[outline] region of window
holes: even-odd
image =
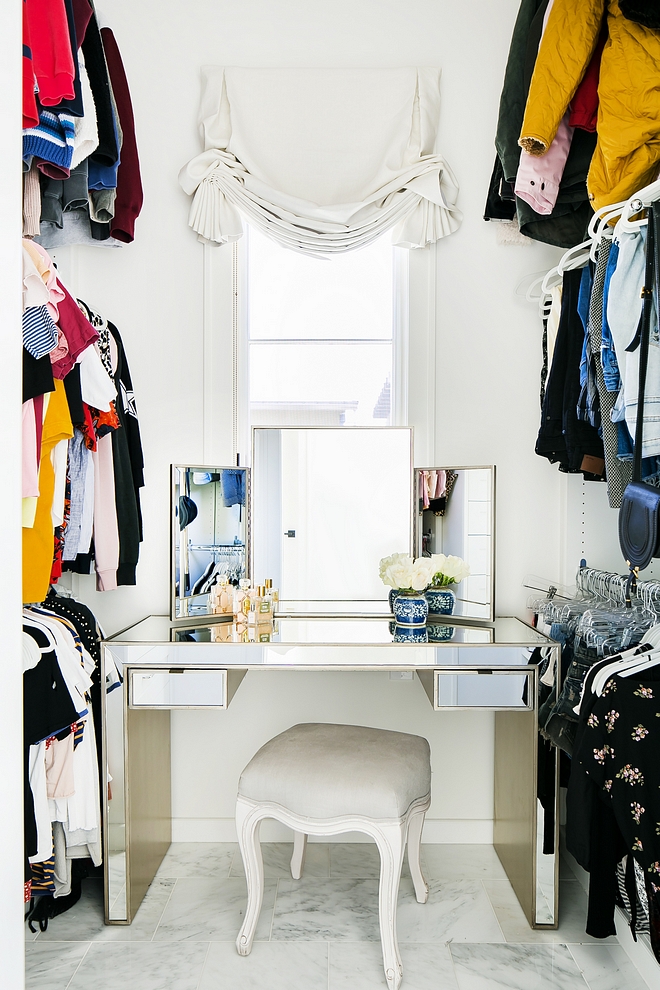
[[[397,301],[400,291],[395,271],[402,267],[407,252],[393,248],[388,234],[363,249],[325,260],[295,253],[250,227],[247,248],[247,323],[249,414],[251,426],[322,425],[373,426],[402,425],[402,415],[396,413],[395,394],[400,379],[397,356],[400,337]]]

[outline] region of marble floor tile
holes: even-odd
[[[473,880],[433,881],[429,883],[429,897],[426,904],[419,904],[415,898],[412,881],[403,879],[400,885],[397,914],[398,942],[444,942],[449,940],[475,942],[504,942],[504,937],[491,904],[485,892],[481,881]]]
[[[80,901],[64,914],[50,920],[47,931],[39,935],[39,940],[66,941],[150,941],[153,936],[174,887],[175,881],[166,879],[157,879],[153,881],[131,925],[119,925],[105,926],[104,918],[102,881],[89,879],[83,882],[83,891]]]
[[[495,911],[507,942],[520,943],[577,943],[582,942],[599,944],[617,942],[613,936],[605,940],[593,939],[585,933],[587,910],[587,895],[577,881],[560,881],[559,929],[555,930],[531,929],[508,880],[484,880],[484,886]]]
[[[373,879],[316,879],[303,877],[300,881],[288,880],[279,881],[271,938],[278,941],[305,940],[309,941],[340,940],[362,941],[367,940],[379,940],[378,905],[378,881]]]
[[[265,878],[291,879],[290,862],[293,851],[293,843],[279,842],[265,842],[261,844],[264,867],[264,874]],[[329,845],[325,843],[314,843],[308,842],[306,851],[303,876],[312,877],[327,878],[329,874]],[[238,845],[229,876],[234,877],[245,877],[245,872],[241,855]]]
[[[229,876],[234,856],[238,851],[238,843],[193,843],[182,842],[172,843],[161,864],[157,873],[157,877],[178,878],[211,876],[224,877]]]
[[[171,944],[138,943],[120,944],[95,943],[90,948],[67,990],[161,990],[197,990],[208,948],[205,943]]]
[[[330,860],[330,878],[373,878],[378,879],[380,875],[380,854],[374,841],[366,843],[334,843],[329,846]],[[401,875],[405,877],[410,877],[410,873],[406,850]]]
[[[338,942],[329,944],[329,990],[386,990],[380,944],[372,942]],[[447,944],[419,944],[403,944],[400,949],[404,973],[403,984],[406,990],[458,990],[452,959]]]
[[[211,944],[198,990],[301,990],[328,990],[328,945],[320,942],[277,943],[273,942],[255,942],[249,957],[239,956],[233,943],[219,942]]]
[[[184,878],[177,881],[154,936],[154,941],[235,941],[244,917],[247,900],[246,884],[243,878],[205,878]],[[277,880],[265,880],[263,904],[255,936],[257,940],[269,940],[277,884]]]
[[[484,844],[422,844],[422,861],[426,878],[430,880],[477,879],[506,879],[506,874],[493,846]]]
[[[25,990],[65,990],[90,946],[89,942],[34,942],[26,945],[25,970]]]
[[[460,990],[587,990],[585,982],[566,945],[506,945],[460,944],[452,943],[450,949]]]
[[[569,948],[588,985],[590,990],[647,990],[646,984],[622,947],[618,945],[572,944]]]

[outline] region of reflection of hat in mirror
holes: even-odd
[[[179,519],[179,525],[180,531],[184,529],[198,516],[198,509],[194,501],[188,495],[182,495],[179,499],[179,505],[178,509]]]
[[[202,485],[207,484],[212,481],[212,476],[211,472],[205,471],[194,471],[192,476],[193,484],[198,486]]]

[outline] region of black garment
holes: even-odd
[[[603,443],[595,427],[577,418],[577,404],[580,393],[580,363],[584,339],[584,331],[577,307],[582,272],[578,269],[564,273],[561,313],[556,342],[543,405],[541,424],[536,444],[536,454],[547,458],[552,463],[559,462],[559,470],[568,473],[583,473],[585,480],[601,480],[604,469],[604,452]],[[601,476],[592,469],[596,463],[602,463]],[[585,457],[596,459],[585,461]]]
[[[36,744],[77,721],[78,714],[70,695],[60,669],[55,652],[51,651],[43,654],[41,659],[35,667],[24,672],[24,735],[27,744]],[[42,649],[48,646],[48,639],[42,630],[26,624],[24,629],[37,643]]]
[[[48,354],[37,360],[23,347],[23,403],[42,394],[53,392],[55,388],[50,358]]]
[[[487,221],[495,221],[512,222],[516,216],[515,196],[512,186],[504,179],[502,167],[499,156],[496,156],[487,196],[483,219]]]
[[[77,362],[65,377],[63,381],[70,415],[72,424],[77,425],[84,423],[85,419],[81,389],[80,366]]]
[[[74,626],[83,645],[95,663],[95,670],[91,673],[92,685],[89,692],[95,729],[98,764],[101,784],[100,793],[103,793],[102,772],[103,763],[102,752],[102,707],[101,702],[103,687],[101,680],[101,633],[93,612],[84,604],[76,600],[59,595],[51,588],[44,603],[44,608],[68,620]]]
[[[108,321],[108,328],[116,344],[118,356],[114,379],[118,395],[116,403],[117,414],[122,428],[113,433],[113,453],[120,548],[120,556],[117,577],[118,585],[135,584],[135,569],[139,554],[139,545],[143,537],[142,520],[140,502],[140,490],[144,485],[143,468],[144,464],[137,410],[130,372],[121,336],[115,325]]]
[[[657,0],[620,0],[620,8],[623,16],[648,28],[654,30],[660,30],[660,11]]]
[[[500,101],[495,146],[502,165],[504,178],[514,182],[520,158],[520,148],[517,142],[520,136],[529,86],[529,81],[526,77],[526,63],[532,25],[539,13],[541,24],[549,0],[522,0],[513,31]]]
[[[78,59],[77,55],[79,44],[77,39],[75,18],[72,0],[64,0],[68,25],[69,37],[73,58],[75,75],[74,80],[74,98],[62,100],[58,105],[48,108],[51,112],[68,114],[75,117],[84,117],[84,111]]]
[[[109,78],[102,41],[96,15],[93,13],[87,28],[82,46],[85,64],[96,109],[99,145],[90,156],[91,160],[101,165],[112,166],[118,161],[119,153],[113,120],[113,110]]]
[[[91,574],[92,564],[94,559],[93,540],[91,550],[85,553],[80,553],[76,556],[75,560],[62,562],[63,571],[69,571],[75,573],[87,575]]]
[[[23,680],[24,770],[24,831],[26,856],[34,856],[37,851],[37,832],[32,791],[29,780],[29,747],[64,729],[76,721],[78,715],[61,673],[55,652],[51,651],[43,654],[41,659],[35,667],[24,672]],[[48,638],[42,630],[27,625],[22,628],[32,637],[41,649],[48,648]]]
[[[611,676],[600,698],[591,694],[590,685],[596,672],[595,666],[587,679],[569,789],[567,835],[568,848],[575,855],[579,855],[581,864],[588,863],[591,874],[588,933],[599,938],[614,933],[615,867],[624,854],[634,855],[644,870],[649,892],[649,914],[656,921],[660,910],[660,838],[657,831],[660,823],[660,771],[658,767],[658,747],[660,737],[660,668],[652,667],[631,677]],[[651,936],[654,953],[660,959],[660,927],[651,922]]]

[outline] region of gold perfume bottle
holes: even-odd
[[[272,579],[268,578],[265,581],[266,594],[270,599],[272,603],[272,610],[274,611],[276,605],[279,600],[279,594],[278,590],[273,587]]]

